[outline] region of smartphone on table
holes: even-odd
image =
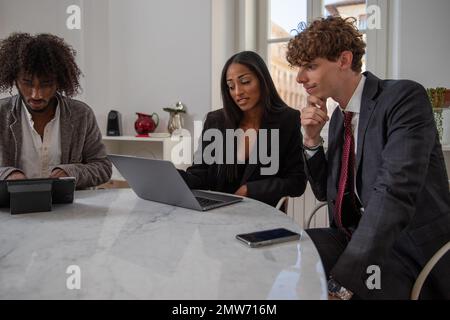
[[[277,228],[279,229],[274,229],[255,232],[243,234],[236,235],[236,238],[248,246],[253,248],[258,247],[279,243],[291,241],[296,241],[300,239],[300,234],[291,231],[283,228]]]

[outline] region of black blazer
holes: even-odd
[[[261,168],[271,166],[269,165],[262,165],[258,159],[257,164],[248,164],[241,179],[240,185],[247,185],[249,197],[266,203],[275,206],[280,199],[285,196],[297,197],[302,195],[306,187],[306,176],[304,170],[304,165],[302,155],[302,136],[300,126],[300,116],[299,111],[286,107],[281,110],[277,113],[272,114],[268,119],[263,121],[260,129],[268,129],[268,149],[270,154],[272,147],[270,143],[270,129],[279,129],[279,167],[278,172],[274,175],[261,175]],[[203,162],[203,157],[199,156],[203,163],[193,165],[184,172],[180,172],[191,189],[206,189],[216,191],[224,191],[227,182],[223,173],[223,166],[214,163],[209,165]],[[225,142],[225,118],[224,109],[219,110],[208,113],[204,125],[202,136],[206,130],[212,128],[219,129],[223,136]],[[212,142],[202,140],[202,151]]]
[[[383,265],[390,263],[389,259],[398,259],[412,271],[418,273],[434,253],[445,243],[450,240],[450,206],[449,185],[442,150],[427,93],[421,85],[411,81],[380,80],[371,73],[365,73],[366,77],[362,98],[359,122],[356,158],[356,188],[364,209],[362,216],[349,244],[331,272],[332,277],[342,285],[363,298],[370,298],[379,293],[367,289],[364,280],[368,278],[367,267],[371,265],[378,265],[383,272]],[[327,201],[332,226],[336,226],[333,220],[334,205],[337,194],[343,139],[343,114],[337,108],[331,119],[329,130],[329,144],[326,156],[322,147],[306,164],[306,171],[314,193],[319,200]],[[436,266],[428,281],[434,281],[450,299],[450,254]]]

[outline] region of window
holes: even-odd
[[[344,0],[323,0],[323,16],[338,15],[344,18],[351,17],[357,18],[356,25],[361,33],[363,34],[363,39],[367,44],[367,12],[366,10],[367,4],[366,0],[350,0],[352,1]],[[364,56],[363,61],[362,72],[366,71],[366,56]]]
[[[260,48],[261,53],[266,55],[267,60],[275,85],[280,93],[282,90],[288,98],[284,101],[290,106],[299,109],[303,106],[301,103],[306,100],[306,93],[300,85],[296,84],[296,70],[289,67],[285,57],[286,53],[287,43],[291,37],[295,35],[295,31],[298,27],[300,23],[306,23],[314,18],[319,16],[340,15],[343,17],[355,17],[358,29],[362,32],[364,41],[368,44],[366,56],[363,57],[363,71],[366,71],[367,59],[372,51],[373,57],[369,68],[383,78],[385,74],[386,65],[383,59],[386,37],[387,36],[371,34],[372,39],[379,38],[376,43],[372,40],[371,44],[367,42],[368,34],[374,31],[368,30],[368,19],[367,6],[375,4],[383,8],[386,7],[383,0],[270,0],[266,0],[266,3],[263,7],[263,14],[267,14],[268,20],[264,25],[265,34],[260,38],[262,45],[267,47]],[[381,29],[385,33],[386,29]],[[287,78],[283,77],[287,73]],[[334,106],[331,106],[331,112]],[[295,97],[299,95],[298,99]]]
[[[268,31],[265,37],[268,46],[267,51],[267,60],[270,70],[272,70],[272,77],[279,94],[288,105],[294,108],[300,109],[299,101],[302,101],[301,97],[297,98],[300,95],[306,97],[306,93],[300,85],[296,84],[296,77],[297,73],[296,69],[290,67],[286,59],[287,42],[295,33],[290,31],[296,30],[299,24],[307,22],[307,0],[268,0],[268,14],[269,20],[268,27]]]
[[[265,59],[277,87],[282,79],[283,71],[287,71],[292,76],[287,79],[293,84],[289,87],[300,91],[300,98],[293,101],[286,101],[291,107],[298,108],[305,104],[296,101],[306,101],[306,96],[301,87],[295,83],[296,71],[290,69],[285,58],[286,44],[294,34],[290,31],[297,28],[300,22],[307,22],[317,17],[330,14],[330,10],[335,10],[343,15],[348,14],[349,9],[352,5],[358,9],[354,13],[358,21],[359,28],[364,33],[364,39],[367,44],[367,54],[364,61],[365,68],[371,71],[381,78],[385,78],[387,74],[388,56],[387,46],[388,42],[388,0],[246,0],[230,1],[226,0],[214,0],[212,4],[213,17],[212,22],[214,35],[212,49],[212,77],[214,85],[212,91],[212,106],[219,106],[221,102],[219,83],[221,70],[225,61],[235,52],[246,50],[256,51]],[[374,16],[377,23],[374,29]]]

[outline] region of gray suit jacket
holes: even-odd
[[[112,165],[106,157],[105,147],[101,141],[102,137],[92,110],[85,104],[79,101],[58,96],[60,111],[61,146],[62,150],[61,159],[61,164],[57,166],[67,172],[69,176],[76,177],[76,188],[85,188],[98,185],[108,181],[112,173]],[[4,179],[14,170],[21,169],[19,164],[22,138],[20,107],[21,109],[21,97],[18,95],[0,100],[0,180]]]
[[[367,268],[372,265],[378,265],[382,271],[389,259],[400,259],[405,265],[417,274],[428,260],[444,243],[450,241],[450,201],[448,180],[442,150],[427,93],[421,85],[411,81],[380,80],[371,73],[365,73],[367,78],[363,92],[359,122],[357,151],[356,156],[356,186],[364,211],[348,245],[331,272],[332,277],[342,285],[363,298],[375,297],[377,293],[367,288],[365,282],[368,277]],[[306,172],[314,193],[319,200],[327,201],[332,228],[336,226],[333,220],[334,205],[337,194],[343,139],[343,116],[338,108],[331,118],[329,132],[329,146],[326,156],[323,148],[306,162]],[[446,295],[450,295],[450,260],[447,255],[434,271],[432,275],[439,285],[449,289]]]

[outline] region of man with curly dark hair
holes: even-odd
[[[48,34],[40,34],[33,36],[26,33],[15,33],[0,42],[0,93],[7,91],[11,93],[13,88],[17,88],[18,94],[0,100],[0,180],[51,177],[61,177],[72,176],[76,178],[77,188],[85,188],[101,184],[109,180],[112,172],[112,166],[106,155],[100,132],[93,112],[86,104],[70,98],[78,93],[80,88],[79,79],[81,72],[75,61],[75,51],[59,37]]]
[[[316,20],[294,37],[288,44],[287,61],[299,68],[297,82],[303,85],[309,95],[307,104],[301,113],[301,124],[304,130],[303,140],[306,173],[316,198],[327,202],[331,228],[305,230],[318,248],[328,279],[329,297],[341,299],[356,297],[364,299],[409,299],[417,276],[430,258],[446,243],[450,241],[450,201],[448,181],[442,150],[427,93],[421,84],[406,80],[382,80],[369,72],[360,73],[365,47],[361,34],[354,25],[354,19],[330,17]],[[435,267],[422,288],[421,298],[450,298],[450,256],[446,255]],[[330,119],[328,149],[325,153],[320,132]],[[340,104],[329,120],[326,104],[327,98],[332,98]]]

